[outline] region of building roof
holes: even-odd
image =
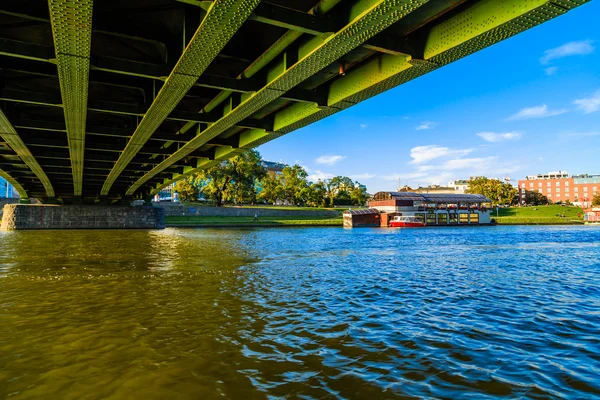
[[[371,209],[349,210],[345,210],[343,214],[358,215],[377,214],[379,214],[379,211],[375,209],[371,208]]]
[[[479,194],[453,194],[431,193],[398,192],[379,192],[374,195],[374,201],[382,201],[396,199],[414,201],[421,201],[431,203],[448,203],[467,202],[472,203],[491,202],[491,200],[484,196]]]

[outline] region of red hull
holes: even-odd
[[[391,227],[403,227],[412,228],[425,227],[426,225],[425,223],[419,222],[402,222],[392,221],[390,224]]]

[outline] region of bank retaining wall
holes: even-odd
[[[6,204],[3,209],[2,222],[0,226],[1,230],[52,229],[164,229],[164,212],[162,208],[147,207],[74,205],[70,206],[47,205],[11,204]]]
[[[267,207],[263,208],[212,207],[204,206],[196,207],[174,206],[159,207],[164,209],[165,216],[195,216],[218,217],[253,217],[256,213],[260,217],[336,217],[340,212],[327,210],[290,210],[272,209]]]

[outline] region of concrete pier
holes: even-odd
[[[1,230],[63,229],[161,229],[165,228],[164,219],[164,210],[148,206],[133,207],[129,206],[102,206],[80,205],[64,206],[54,205],[6,204],[3,209],[2,222],[0,226]]]

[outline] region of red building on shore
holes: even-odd
[[[567,172],[561,171],[531,176],[527,176],[525,180],[519,180],[518,183],[520,204],[525,204],[525,196],[527,191],[534,191],[542,194],[547,197],[550,202],[569,202],[583,207],[587,207],[591,204],[593,197],[597,195],[600,190],[600,175],[579,175],[569,176]]]

